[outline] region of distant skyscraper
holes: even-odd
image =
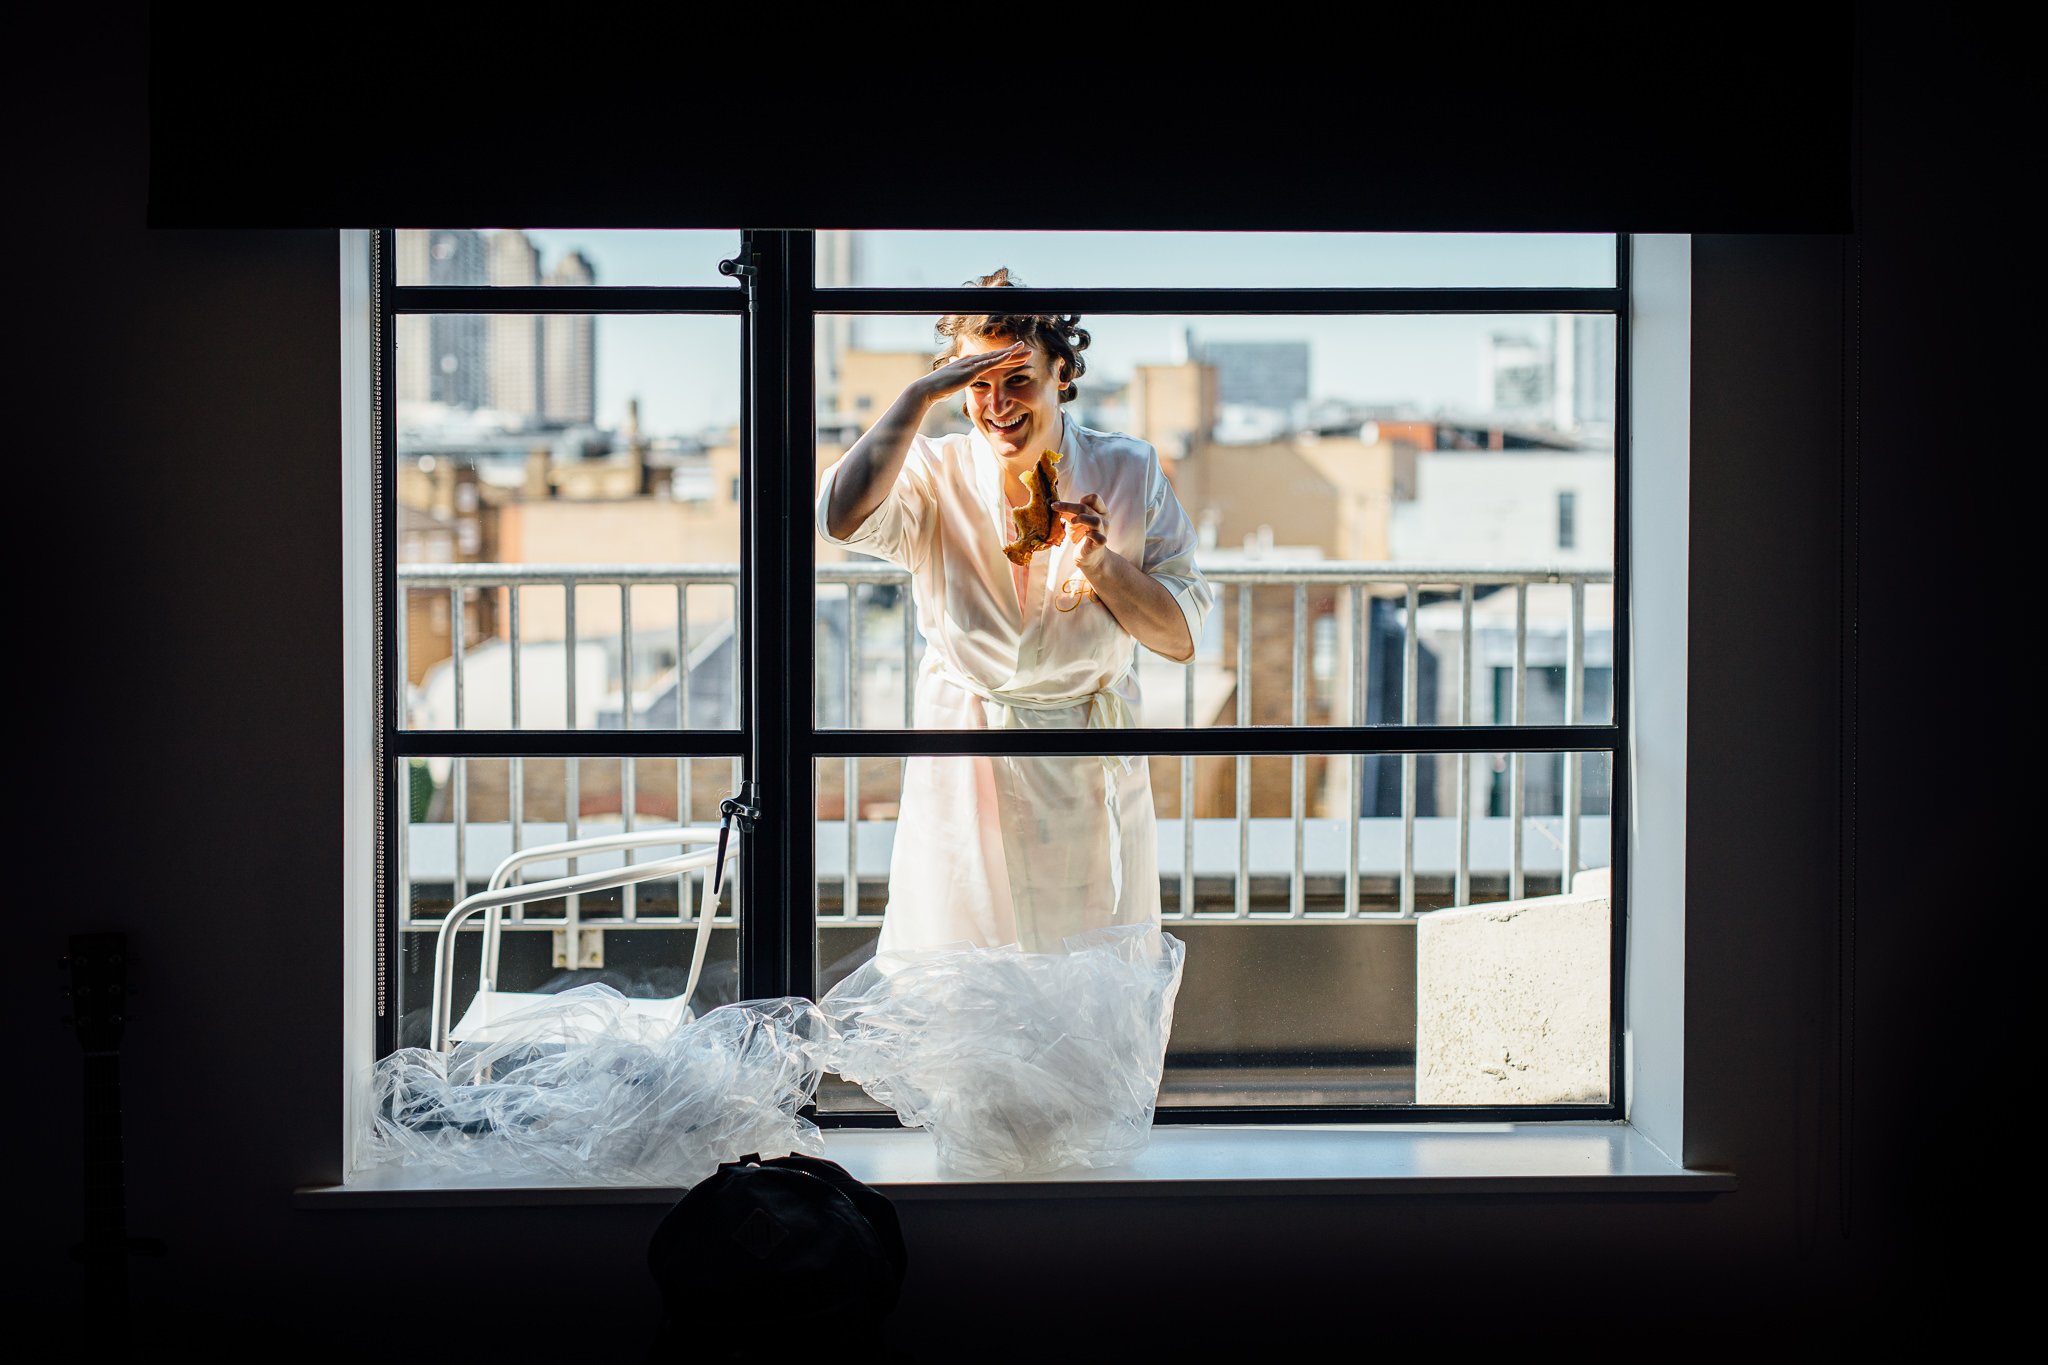
[[[542,317],[543,415],[551,421],[570,423],[595,423],[595,318],[588,314],[550,315]],[[594,267],[587,257],[574,251],[559,261],[546,277],[548,286],[587,286],[595,283]]]
[[[846,396],[840,392],[844,377],[843,356],[860,346],[854,316],[845,314],[823,314],[816,318],[822,371],[817,380],[820,397],[829,412],[838,413],[846,407]],[[861,284],[857,234],[850,230],[820,230],[816,235],[816,280],[820,287],[843,287]]]
[[[1216,368],[1219,402],[1268,409],[1290,416],[1298,404],[1305,404],[1309,391],[1310,344],[1305,341],[1209,341],[1199,344],[1201,358]]]
[[[1548,428],[1597,443],[1612,427],[1615,386],[1615,327],[1612,318],[1597,315],[1559,314],[1552,318],[1547,335],[1518,332],[1491,333],[1482,352],[1482,403],[1496,420]]]
[[[533,314],[496,314],[488,316],[490,407],[526,418],[540,417],[543,392],[541,317]],[[506,229],[495,234],[488,243],[490,284],[502,287],[532,286],[540,284],[539,254],[524,232]]]
[[[1220,414],[1217,440],[1266,440],[1299,426],[1305,418],[1309,388],[1310,345],[1304,341],[1218,341],[1199,344],[1200,359],[1214,368]]]
[[[402,402],[436,401],[464,408],[482,407],[491,400],[486,319],[475,315],[405,315],[397,318],[397,399]],[[401,284],[471,285],[487,283],[486,251],[482,235],[471,230],[398,230],[394,273]]]
[[[1482,405],[1494,418],[1515,421],[1545,421],[1552,417],[1551,355],[1535,338],[1520,333],[1498,332],[1490,334],[1482,355]]]
[[[487,317],[473,314],[437,314],[430,317],[431,368],[429,398],[455,407],[469,409],[487,406],[490,400]],[[482,233],[465,229],[438,229],[429,231],[427,284],[436,286],[479,285],[489,283],[487,253]]]
[[[400,403],[422,403],[430,400],[432,367],[431,318],[421,314],[404,314],[395,319],[396,397]],[[395,235],[395,278],[401,284],[421,284],[427,281],[431,233],[423,229],[399,229]]]
[[[1560,314],[1555,321],[1553,335],[1554,374],[1553,379],[1554,425],[1561,431],[1598,431],[1607,429],[1613,420],[1615,369],[1615,326],[1611,318],[1597,315]]]

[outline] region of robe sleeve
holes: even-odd
[[[831,494],[845,457],[831,466],[822,474],[816,505],[816,521],[819,534],[827,543],[855,548],[915,573],[927,559],[930,543],[936,531],[937,515],[932,453],[927,439],[921,435],[914,437],[893,488],[864,522],[844,539],[829,532],[829,507]]]
[[[1186,619],[1191,644],[1199,648],[1205,621],[1214,602],[1214,589],[1201,574],[1195,562],[1196,534],[1192,523],[1178,499],[1154,451],[1148,472],[1145,542],[1141,567],[1169,590]]]

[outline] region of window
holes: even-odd
[[[912,692],[928,648],[906,572],[810,534],[815,478],[930,355],[933,317],[990,305],[956,281],[1006,264],[1035,288],[1004,297],[1005,311],[1079,313],[1095,337],[1072,416],[1085,428],[1134,434],[1157,451],[1217,598],[1190,665],[1139,650],[1140,712],[1115,745],[1144,769],[1154,818],[1161,917],[1189,946],[1161,1120],[1264,1120],[1310,1108],[1333,1117],[1614,1116],[1620,1112],[1620,895],[1596,875],[1623,843],[1627,681],[1617,648],[1628,405],[1614,362],[1628,347],[1626,238],[1299,238],[1276,244],[1203,235],[811,233],[595,234],[399,230],[382,234],[381,515],[400,554],[381,565],[385,789],[379,1050],[430,1040],[434,937],[442,917],[514,850],[597,833],[715,822],[718,800],[747,782],[764,814],[715,932],[694,1003],[824,990],[873,949],[910,762],[934,754],[1048,761],[1093,752],[1071,735],[1024,729],[953,735],[916,728]],[[597,976],[638,995],[671,990],[696,883],[685,877],[515,908],[493,976],[522,990]],[[1458,907],[1548,898],[1519,922],[1601,1002],[1564,1053],[1483,1066],[1472,1039],[1505,1037],[1507,1005],[1478,984],[1510,943]],[[476,934],[457,935],[452,996],[474,993],[482,969]],[[824,1116],[870,1109],[859,1092],[827,1087]],[[935,409],[927,435],[965,435],[963,418]]]

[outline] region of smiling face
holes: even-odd
[[[973,381],[965,391],[966,414],[973,427],[986,438],[997,455],[1009,463],[1031,464],[1045,448],[1057,447],[1062,430],[1059,391],[1064,381],[1063,364],[1033,345],[1028,363],[1013,369],[1001,369]],[[1013,344],[1012,338],[1000,336],[962,336],[959,354],[970,355],[1002,350]]]

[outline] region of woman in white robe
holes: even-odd
[[[946,318],[939,327],[953,345],[821,479],[817,508],[821,535],[908,569],[926,652],[916,683],[914,717],[919,728],[1122,728],[1134,725],[1139,693],[1132,669],[1140,643],[1171,659],[1190,659],[1214,594],[1194,564],[1195,533],[1150,445],[1131,436],[1085,429],[1065,415],[1088,336],[1068,317],[986,315]],[[965,944],[1058,953],[1066,936],[1112,924],[1158,923],[1160,909],[1155,816],[1145,759],[1120,756],[1106,733],[1101,757],[914,756],[907,760],[879,952]],[[1021,478],[1047,449],[1058,451],[1056,512],[1066,523],[1066,538],[1014,566],[1002,549],[1017,533],[1011,514],[1028,496]],[[963,391],[972,432],[929,439],[916,432],[931,405]]]

